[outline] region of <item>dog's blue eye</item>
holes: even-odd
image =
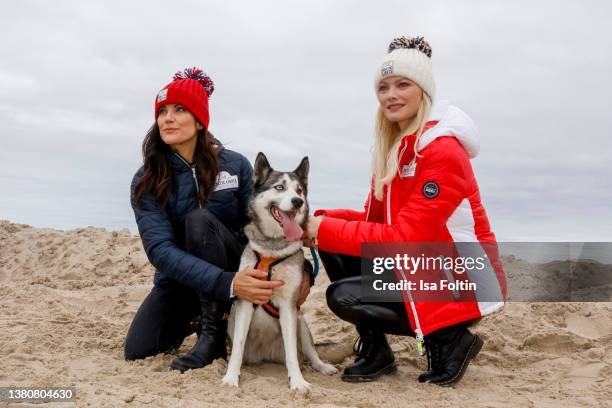
[[[278,191],[282,191],[284,190],[284,186],[282,185],[276,185],[274,188]]]

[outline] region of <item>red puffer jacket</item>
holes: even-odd
[[[409,291],[405,292],[406,308],[413,330],[421,337],[441,328],[480,317],[503,308],[506,290],[505,278],[496,252],[495,236],[491,230],[470,162],[478,154],[479,146],[476,128],[472,120],[462,111],[445,101],[434,104],[425,131],[419,141],[418,150],[421,157],[414,157],[415,134],[404,136],[401,144],[398,173],[390,185],[385,187],[382,201],[375,199],[373,187],[366,202],[364,212],[343,209],[315,211],[315,215],[325,215],[318,232],[318,244],[320,249],[330,252],[360,256],[362,243],[388,243],[471,242],[478,243],[491,260],[488,266],[494,272],[489,275],[487,301],[478,301],[478,294],[473,294],[474,301],[465,302],[425,302],[413,301]],[[491,290],[500,295],[491,297]]]

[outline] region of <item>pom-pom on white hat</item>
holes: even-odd
[[[430,97],[433,101],[435,92],[435,84],[433,76],[433,68],[431,59],[432,51],[430,45],[425,41],[423,37],[415,37],[411,38],[403,36],[394,39],[389,46],[388,52],[385,56],[375,75],[375,88],[377,88],[379,83],[384,77],[397,75],[408,78],[419,85]]]

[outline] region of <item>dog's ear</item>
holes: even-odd
[[[309,170],[309,160],[307,156],[305,156],[302,160],[298,166],[293,172],[295,174],[301,179],[302,179],[304,183],[307,183],[307,179]]]
[[[255,185],[263,183],[268,177],[273,170],[270,165],[265,155],[261,152],[259,152],[256,158],[254,167],[253,180]]]

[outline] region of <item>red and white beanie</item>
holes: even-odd
[[[375,75],[375,88],[377,89],[379,82],[386,77],[395,75],[405,77],[418,84],[430,97],[433,101],[435,92],[435,84],[433,74],[433,68],[431,59],[432,51],[430,45],[425,41],[423,37],[415,37],[411,38],[403,36],[394,39],[389,46],[388,51]]]
[[[175,74],[172,82],[167,85],[158,92],[155,102],[155,120],[159,114],[159,109],[166,104],[179,104],[189,110],[203,126],[207,130],[210,120],[208,104],[209,98],[214,90],[214,84],[211,78],[206,75],[201,69],[194,67],[192,68],[187,68],[182,72],[180,71]]]

